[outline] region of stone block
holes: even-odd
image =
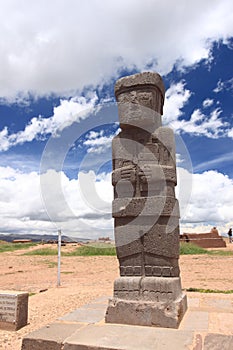
[[[124,325],[108,324],[103,325],[89,325],[86,327],[79,330],[66,340],[64,346],[64,350],[140,350],[186,350],[190,348],[193,340],[193,332],[189,331],[179,331],[171,329],[162,329],[156,328]]]
[[[27,335],[23,340],[21,350],[63,350],[63,344],[66,338],[72,335],[78,329],[83,326],[76,324],[71,324],[55,323],[44,327]]]
[[[110,299],[108,307],[105,318],[106,323],[127,324],[145,326],[150,326],[168,328],[178,328],[181,321],[187,309],[187,300],[186,295],[182,294],[182,296],[178,299],[176,301],[170,300],[164,296],[164,302],[153,302],[149,301],[147,302],[142,300],[136,301],[131,300],[115,299]],[[161,298],[161,294],[157,293],[158,298]]]
[[[114,297],[110,299],[105,319],[107,323],[118,323],[171,328],[178,328],[181,320],[187,308],[187,298],[181,291],[181,287],[180,278],[147,277],[123,277],[116,280],[114,284]]]
[[[27,325],[28,315],[28,299],[29,295],[27,292],[13,291],[4,291],[0,290],[0,329],[9,330],[17,330]]]
[[[93,307],[93,306],[90,308],[80,308],[72,312],[67,314],[60,318],[59,319],[59,320],[67,322],[76,322],[91,323],[95,323],[101,321],[104,317],[105,311],[103,308],[99,307]]]

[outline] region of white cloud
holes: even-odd
[[[213,91],[216,93],[218,93],[224,90],[229,91],[233,90],[233,78],[230,79],[225,81],[222,81],[221,79],[217,82],[217,86],[216,87]]]
[[[94,172],[81,173],[78,179],[70,179],[62,172],[56,172],[52,170],[41,176],[35,172],[23,173],[8,167],[0,167],[0,222],[1,232],[29,233],[55,233],[58,228],[62,228],[64,234],[75,235],[81,237],[97,237],[105,233],[111,237],[113,233],[113,222],[111,218],[111,204],[113,193],[110,173],[102,173],[96,176]],[[232,206],[233,190],[233,179],[216,171],[208,171],[201,174],[191,174],[186,170],[178,167],[178,183],[177,196],[180,202],[182,231],[186,228],[192,228],[198,232],[208,232],[209,227],[214,226],[221,227],[222,232],[226,232],[229,223],[233,222]]]
[[[192,134],[198,136],[202,135],[211,138],[217,138],[222,136],[226,136],[231,137],[232,132],[229,128],[229,123],[223,121],[220,117],[223,111],[219,108],[216,108],[211,111],[209,115],[204,114],[200,109],[195,109],[190,117],[184,114],[183,109],[188,101],[192,94],[190,90],[186,89],[184,82],[179,82],[175,84],[172,84],[166,92],[165,96],[165,100],[163,122],[170,125],[177,133],[187,133]],[[213,100],[207,98],[203,103],[204,108],[209,107],[213,104]]]
[[[27,95],[28,91],[35,96],[81,89],[85,86],[103,84],[117,74],[118,69],[136,67],[141,70],[146,68],[148,63],[154,63],[153,67],[163,74],[169,73],[175,62],[180,69],[185,65],[192,65],[201,59],[208,57],[212,41],[223,39],[224,43],[233,33],[233,23],[232,18],[233,4],[231,0],[221,0],[192,1],[180,0],[178,6],[171,0],[165,2],[133,0],[124,1],[92,0],[85,2],[70,0],[68,4],[66,0],[49,1],[41,0],[41,2],[10,0],[1,3],[0,24],[1,37],[0,42],[0,61],[1,73],[0,96],[12,100],[16,98],[22,100],[22,92]]]
[[[179,133],[184,132],[198,136],[202,135],[211,138],[216,138],[227,135],[227,130],[226,128],[230,125],[226,122],[222,122],[224,121],[219,117],[222,112],[220,108],[216,108],[208,115],[203,114],[199,109],[194,110],[189,121],[183,120],[177,120],[172,123],[172,127]]]
[[[222,154],[219,156],[213,158],[215,159],[210,159],[200,163],[199,164],[195,166],[194,171],[197,172],[204,171],[210,169],[218,168],[218,166],[223,164],[223,162],[225,166],[228,163],[230,165],[232,164],[233,152],[231,151],[232,152]]]
[[[8,131],[7,127],[4,127],[0,132],[0,149],[1,151],[5,151],[9,149],[10,145],[9,137],[8,132]]]
[[[84,177],[84,182],[80,183],[80,179],[70,179],[62,172],[56,172],[52,170],[40,176],[36,172],[24,173],[15,170],[9,167],[0,167],[0,232],[29,233],[45,233],[56,232],[57,228],[62,228],[64,234],[76,235],[80,237],[97,237],[106,231],[109,237],[113,232],[111,214],[112,188],[110,180],[110,174],[100,174],[96,180],[95,175],[92,171],[93,184],[90,181],[90,173],[79,175]],[[85,192],[85,188],[82,189],[83,183],[95,190],[91,192]],[[58,184],[62,185],[57,187]]]
[[[100,130],[100,132],[91,131],[87,136],[85,141],[82,144],[88,147],[87,150],[88,153],[93,153],[100,154],[106,152],[107,149],[111,148],[112,144],[112,140],[115,135],[119,133],[120,129],[118,128],[116,132],[107,136],[104,136],[104,131],[102,130]]]
[[[163,122],[167,124],[171,124],[179,118],[183,114],[182,109],[188,101],[191,95],[191,92],[187,89],[185,89],[185,85],[184,82],[179,82],[175,84],[172,84],[166,92],[165,97]]]
[[[39,138],[43,138],[49,134],[55,136],[64,129],[69,126],[76,121],[77,122],[86,117],[93,109],[97,100],[97,96],[94,92],[89,99],[82,97],[74,97],[68,100],[64,99],[60,101],[60,105],[54,108],[52,116],[48,118],[44,118],[40,116],[32,118],[29,123],[25,127],[25,129],[14,134],[9,134],[7,127],[0,131],[0,151],[7,151],[10,147],[25,143],[26,142],[30,142],[35,139]]]
[[[233,138],[233,128],[229,129],[228,133],[228,137]]]
[[[204,108],[207,108],[211,106],[212,104],[213,106],[214,100],[212,99],[208,98],[204,100],[202,104]]]
[[[233,220],[232,206],[233,186],[233,180],[219,172],[211,170],[212,171],[207,171],[201,174],[192,174],[192,192],[190,200],[182,220],[185,223],[203,225],[208,223],[217,226],[219,223],[223,226]]]
[[[216,93],[218,93],[224,89],[224,84],[221,80],[221,78],[217,83],[217,85],[213,91]]]

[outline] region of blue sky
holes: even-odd
[[[222,235],[233,225],[233,109],[233,5],[230,0],[180,1],[174,5],[174,1],[133,0],[103,1],[52,0],[48,2],[41,0],[38,4],[26,0],[1,2],[0,27],[1,31],[0,48],[0,233],[54,233],[61,228],[66,235],[84,237],[113,236],[113,222],[111,218],[112,189],[111,184],[111,140],[118,131],[117,110],[114,95],[114,84],[117,79],[128,74],[150,70],[160,73],[164,81],[166,89],[163,124],[172,127],[176,135],[178,184],[177,193],[181,209],[181,232],[208,232],[212,226],[217,226]]]

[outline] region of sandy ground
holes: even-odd
[[[57,288],[57,277],[56,256],[27,256],[23,255],[23,250],[11,253],[0,253],[0,289],[5,290],[14,290],[27,291],[33,294],[29,299],[29,324],[20,330],[13,332],[0,330],[0,349],[9,350],[20,350],[22,338],[30,332],[55,321],[59,317],[101,296],[112,296],[113,282],[118,275],[118,263],[116,257],[62,257],[61,274],[61,286]],[[192,287],[198,288],[226,290],[233,289],[232,279],[233,273],[233,244],[228,246],[222,250],[232,250],[232,256],[205,256],[201,255],[189,256],[180,256],[180,263],[182,283],[182,287],[186,289]],[[61,248],[64,250],[76,249],[76,246],[67,246]]]

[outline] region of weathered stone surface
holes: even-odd
[[[233,336],[218,334],[209,334],[205,337],[204,344],[204,349],[202,350],[220,350],[218,349],[225,350],[229,350],[233,349]]]
[[[115,324],[112,325],[108,324],[103,325],[89,325],[73,334],[70,338],[68,338],[64,345],[64,350],[140,350],[184,350],[191,349],[191,345],[193,340],[193,332],[189,331],[179,331],[172,329],[153,329],[150,327],[137,327]]]
[[[0,290],[0,329],[11,330],[17,330],[27,325],[28,315],[28,298],[29,294],[27,292],[13,291],[4,291]]]
[[[179,208],[177,200],[173,197],[157,196],[150,197],[132,198],[130,201],[129,198],[125,198],[115,199],[113,202],[113,217],[136,217],[140,215],[145,216],[151,216],[155,215],[159,216],[171,216],[171,215],[179,217]]]
[[[121,278],[115,282],[114,291],[114,298],[110,300],[106,315],[106,322],[157,326],[177,328],[187,308],[186,298],[182,293],[179,276],[179,206],[174,189],[177,183],[175,153],[175,143],[173,131],[166,127],[162,127],[161,116],[163,109],[164,95],[165,91],[161,77],[156,73],[147,72],[123,78],[116,83],[115,92],[118,105],[120,125],[122,130],[113,140],[113,164],[112,183],[114,187],[114,197],[112,214],[115,220],[115,236],[117,255],[119,261]]]
[[[53,323],[29,334],[23,339],[21,350],[63,350],[63,344],[66,338],[70,336],[82,326],[81,324],[73,324]]]
[[[182,241],[188,243],[192,243],[203,248],[222,248],[226,247],[226,243],[223,239],[223,237],[219,236],[218,233],[214,233],[210,232],[212,233],[192,233],[194,234],[189,233],[185,233],[181,235],[180,236],[180,241]]]
[[[179,299],[180,295],[180,289],[181,287],[180,278],[174,278],[156,277],[158,278],[150,277],[122,277],[115,280],[114,285],[114,297],[117,298],[129,300],[134,300],[149,301],[153,302],[157,301],[160,302],[164,302],[168,300],[174,300]]]
[[[178,328],[181,321],[186,311],[187,307],[187,302],[186,297],[183,293],[180,298],[174,301],[168,299],[163,302],[151,302],[127,300],[123,300],[120,298],[114,299],[110,299],[108,309],[106,315],[106,322],[112,323],[125,324],[148,326],[162,327],[167,328]]]
[[[86,310],[86,320],[83,319],[83,313],[77,312],[74,319],[74,312],[68,315],[56,322],[31,333],[24,338],[22,350],[114,350],[171,350],[176,349],[191,350],[232,350],[233,346],[233,337],[229,333],[231,329],[232,308],[230,298],[217,295],[200,295],[193,297],[190,293],[188,302],[191,306],[187,312],[180,325],[179,329],[159,328],[152,328],[152,327],[104,323],[103,320],[98,321],[92,311],[97,310],[105,311],[108,298],[104,297],[84,306],[81,307],[82,311]],[[138,280],[134,278],[120,278],[120,280],[128,280],[131,288],[138,289]],[[149,290],[153,288],[153,277],[146,288]],[[143,300],[144,309],[149,304],[149,301]],[[166,290],[172,291],[170,281]],[[127,299],[117,299],[119,301],[127,303]],[[177,291],[180,282],[178,281],[175,287]],[[165,279],[165,285],[172,279]],[[140,313],[140,306],[136,311]],[[123,288],[119,282],[119,288]],[[164,284],[161,282],[162,289]],[[127,283],[124,283],[128,289]]]
[[[106,322],[115,323],[122,323],[149,326],[165,327],[170,328],[178,328],[180,322],[187,308],[187,302],[186,295],[181,293],[181,287],[180,278],[150,277],[121,277],[114,282],[114,297],[110,300],[106,316]]]

